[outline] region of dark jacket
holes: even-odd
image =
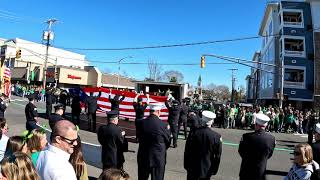
[[[187,122],[187,117],[189,109],[189,107],[187,105],[183,104],[182,103],[181,107],[179,121],[182,122]]]
[[[0,101],[0,118],[4,118],[4,113],[7,107],[5,103],[1,98]]]
[[[139,139],[139,146],[137,158],[138,162],[138,165],[141,164],[148,167],[164,167],[166,163],[166,150],[169,148],[170,144],[170,133],[166,127],[166,124],[159,119],[160,118],[155,115],[151,114],[149,117],[141,121],[141,136]]]
[[[125,161],[123,153],[124,153],[125,149],[125,143],[124,136],[122,136],[121,132],[122,132],[120,128],[116,125],[112,123],[108,123],[107,125],[104,125],[99,128],[98,133],[98,140],[102,147],[102,153],[101,155],[102,161],[104,168],[118,168],[122,167],[122,166]]]
[[[187,171],[189,173],[193,175],[193,177],[203,178],[207,178],[217,173],[219,167],[221,154],[222,150],[222,144],[221,135],[215,132],[208,127],[203,127],[196,130],[189,136],[185,146],[184,159],[184,167]]]
[[[46,105],[52,105],[53,100],[53,96],[50,92],[46,92],[45,96],[46,98]]]
[[[124,100],[125,96],[122,96],[122,97],[120,100],[118,95],[116,98],[116,96],[112,99],[110,95],[109,96],[109,100],[111,104],[111,110],[114,110],[119,112],[119,107],[120,103]]]
[[[313,156],[313,160],[317,162],[319,165],[320,163],[320,141],[318,141],[313,144],[312,145]]]
[[[136,102],[133,102],[133,106],[136,114],[136,120],[144,119],[144,112],[148,105],[149,104],[144,104],[142,105]]]
[[[71,106],[72,110],[72,113],[76,114],[80,114],[81,110],[80,104],[80,100],[79,96],[76,96],[72,98],[72,102]]]
[[[170,103],[166,102],[165,103],[165,104],[169,112],[168,119],[168,123],[171,124],[175,124],[177,125],[179,120],[180,112],[181,110],[180,105],[172,105],[172,106],[168,104]]]
[[[30,102],[26,105],[25,110],[25,114],[27,122],[28,121],[35,121],[35,117],[38,117],[37,107],[33,104]]]
[[[99,97],[100,99],[101,93],[100,91],[98,96],[89,96],[85,99],[86,107],[88,111],[89,114],[96,113],[96,112],[98,108],[97,101]]]
[[[54,126],[56,122],[57,122],[61,120],[66,119],[64,118],[60,115],[55,113],[54,113],[50,115],[49,118],[49,124],[51,129],[53,129]]]
[[[275,147],[275,137],[267,133],[263,130],[258,130],[254,132],[244,134],[240,143],[238,151],[242,159],[240,170],[240,180],[246,180],[250,179],[255,180],[261,180],[265,179],[265,173],[266,169],[267,161],[272,155]]]

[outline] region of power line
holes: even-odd
[[[11,20],[18,21],[23,22],[21,21],[27,22],[25,21],[29,22],[36,23],[41,23],[41,21],[35,18],[33,18],[25,16],[18,15],[14,13],[8,11],[2,10],[0,10],[0,18]]]

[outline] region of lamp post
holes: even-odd
[[[118,69],[117,82],[117,91],[119,88],[120,74],[120,64],[122,60],[130,58],[134,58],[132,56],[128,56],[128,57],[121,58],[118,62]]]

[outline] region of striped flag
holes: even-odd
[[[4,80],[10,81],[11,79],[11,72],[10,68],[6,67],[5,67],[4,71],[4,75],[3,76]]]
[[[135,118],[135,111],[133,107],[133,101],[136,95],[134,92],[123,91],[117,90],[112,90],[111,98],[112,98],[117,94],[126,96],[125,97],[125,99],[120,103],[119,110],[120,108],[119,116],[122,118],[129,118],[129,120],[134,120]],[[90,93],[91,92],[95,93],[93,95],[97,97],[99,93],[99,89],[101,91],[101,95],[97,102],[99,107],[98,114],[106,114],[106,112],[110,111],[111,107],[111,104],[108,98],[110,90],[106,88],[101,88],[95,87],[97,88],[84,88],[83,90],[86,94],[88,97]],[[164,121],[167,121],[168,117],[168,110],[165,105],[165,103],[167,99],[167,97],[163,96],[155,96],[151,95],[149,96],[150,100],[150,103],[162,103],[163,105],[161,112],[160,119]],[[150,109],[148,106],[145,111],[145,117],[149,116]],[[143,103],[147,103],[147,98],[145,95],[141,95],[143,96],[139,96],[143,99]]]

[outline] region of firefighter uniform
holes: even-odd
[[[98,96],[93,96],[93,94],[91,91],[90,95],[85,100],[87,110],[88,120],[88,129],[89,131],[92,130],[95,131],[96,129],[96,112],[98,108],[97,101],[99,97],[100,99],[101,93],[101,91],[100,91]],[[91,126],[93,126],[92,129],[91,128]],[[92,123],[93,125],[90,124]]]
[[[178,133],[180,130],[181,125],[183,125],[184,129],[185,140],[186,138],[187,140],[187,119],[189,107],[186,104],[184,99],[183,101],[183,105],[182,103],[181,108],[180,115],[178,125]]]
[[[4,114],[7,108],[7,106],[4,100],[3,101],[4,95],[5,94],[1,94],[0,103],[0,118],[4,118]]]
[[[185,146],[184,159],[184,167],[187,172],[187,180],[210,180],[210,177],[218,172],[218,168],[219,168],[222,149],[222,140],[221,135],[210,129],[211,126],[215,117],[215,113],[208,111],[203,111],[202,116],[202,122],[203,126],[195,129],[193,133],[189,135],[188,139]]]
[[[29,103],[25,106],[26,125],[26,128],[30,133],[33,129],[37,129],[37,124],[36,126],[38,116],[37,107],[33,104],[34,102],[34,98],[32,94],[28,99],[29,99]]]
[[[173,100],[171,106],[167,101],[165,104],[168,110],[169,110],[168,121],[168,122],[170,126],[170,130],[172,135],[173,143],[173,147],[175,148],[177,147],[178,129],[178,124],[181,108],[178,101],[177,100]]]
[[[246,180],[250,179],[259,180],[265,180],[265,173],[266,169],[267,161],[272,155],[275,147],[275,137],[270,134],[266,133],[265,130],[260,128],[261,129],[254,131],[256,132],[248,133],[244,134],[240,142],[238,151],[242,159],[240,170],[240,180]],[[269,117],[263,114],[257,114],[256,119],[256,124],[265,127],[270,119]]]
[[[158,116],[154,114],[152,114],[145,119],[141,121],[141,135],[139,141],[139,147],[137,156],[138,166],[138,180],[148,180],[149,174],[151,174],[151,180],[163,180],[165,171],[166,159],[166,152],[170,145],[170,133],[166,126],[166,124],[160,120]],[[150,109],[153,111],[157,111],[161,110],[161,104],[150,104]]]
[[[49,120],[49,124],[51,129],[53,129],[54,126],[56,122],[61,121],[59,120],[63,120],[66,119],[62,117],[62,115],[56,113],[57,111],[61,109],[62,110],[66,109],[65,108],[64,105],[60,104],[59,104],[54,107],[55,109],[55,113],[50,115]]]

